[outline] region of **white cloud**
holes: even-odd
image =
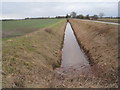
[[[79,14],[84,14],[84,15],[88,14],[92,15],[95,14],[99,14],[101,12],[105,13],[106,16],[117,16],[118,14],[118,9],[117,11],[118,5],[117,7],[117,2],[41,2],[37,3],[29,2],[4,2],[2,7],[4,8],[2,10],[3,14],[3,18],[19,18],[32,17],[49,16],[66,15],[68,13],[73,12],[71,11],[76,11],[78,15]]]
[[[7,15],[3,15],[1,16],[0,14],[0,19],[22,19],[22,17],[18,15],[14,14],[9,14]]]
[[[4,2],[118,2],[120,0],[1,0]]]

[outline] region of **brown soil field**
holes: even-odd
[[[98,19],[98,21],[111,22],[115,23],[119,23],[119,19]]]
[[[112,87],[117,87],[118,79],[118,27],[117,25],[101,24],[103,23],[90,22],[73,19],[71,19],[69,20],[71,24],[75,34],[81,47],[85,52],[88,57],[89,57],[89,61],[92,68],[92,70],[94,73],[95,77],[101,78],[101,81],[99,81],[103,83],[107,85],[105,87],[109,86]],[[116,85],[116,86],[113,85],[117,84]]]

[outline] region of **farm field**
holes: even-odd
[[[97,20],[100,21],[109,22],[118,23],[118,20],[120,20],[120,19],[99,19]]]
[[[6,87],[12,88],[10,87],[17,88],[15,87],[35,88],[50,87],[49,83],[52,81],[53,75],[53,69],[60,66],[61,52],[62,45],[63,41],[64,31],[66,23],[66,20],[64,19],[59,20],[55,19],[53,19],[48,20],[37,20],[39,21],[35,20],[34,22],[27,24],[26,23],[27,33],[25,32],[22,36],[18,37],[8,38],[7,40],[3,40],[3,53],[2,57],[3,63],[3,87],[8,88]],[[15,28],[10,26],[15,24],[13,23],[17,22],[19,23],[19,21],[10,21],[9,24],[6,25],[7,22],[4,22],[3,27],[4,25],[4,29],[9,29],[9,25],[11,30]],[[29,33],[29,31],[28,27],[32,27],[34,28],[33,32]],[[24,28],[24,25],[21,20],[20,23],[20,27],[19,24],[17,24],[19,27],[20,29],[22,25]],[[35,28],[39,28],[43,27],[45,28],[35,30]],[[35,26],[34,25],[35,23],[39,23]],[[16,25],[15,30],[17,27]],[[32,21],[31,19],[30,23]],[[42,24],[42,25],[39,24],[43,23]],[[26,20],[25,23],[27,22]],[[23,31],[18,31],[21,32]]]
[[[3,40],[7,40],[5,39],[12,37],[21,36],[26,34],[37,30],[41,28],[43,28],[52,24],[56,23],[60,21],[59,19],[29,19],[27,20],[19,20],[7,21],[3,21],[2,24],[2,34]]]

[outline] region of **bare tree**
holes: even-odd
[[[77,12],[71,12],[70,16],[73,18],[75,18],[77,14],[75,13]]]
[[[101,18],[106,14],[103,13],[99,13],[100,18]]]
[[[81,13],[80,15],[75,16],[80,19],[84,19],[84,17]]]
[[[90,18],[89,14],[85,16],[85,19],[90,19]]]
[[[95,16],[91,16],[91,18],[97,20],[98,19],[98,15],[93,15]]]
[[[66,18],[70,18],[70,15],[66,14]]]

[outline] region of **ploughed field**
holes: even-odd
[[[120,19],[106,19],[102,18],[104,19],[98,19],[98,21],[110,22],[117,23],[120,21]]]

